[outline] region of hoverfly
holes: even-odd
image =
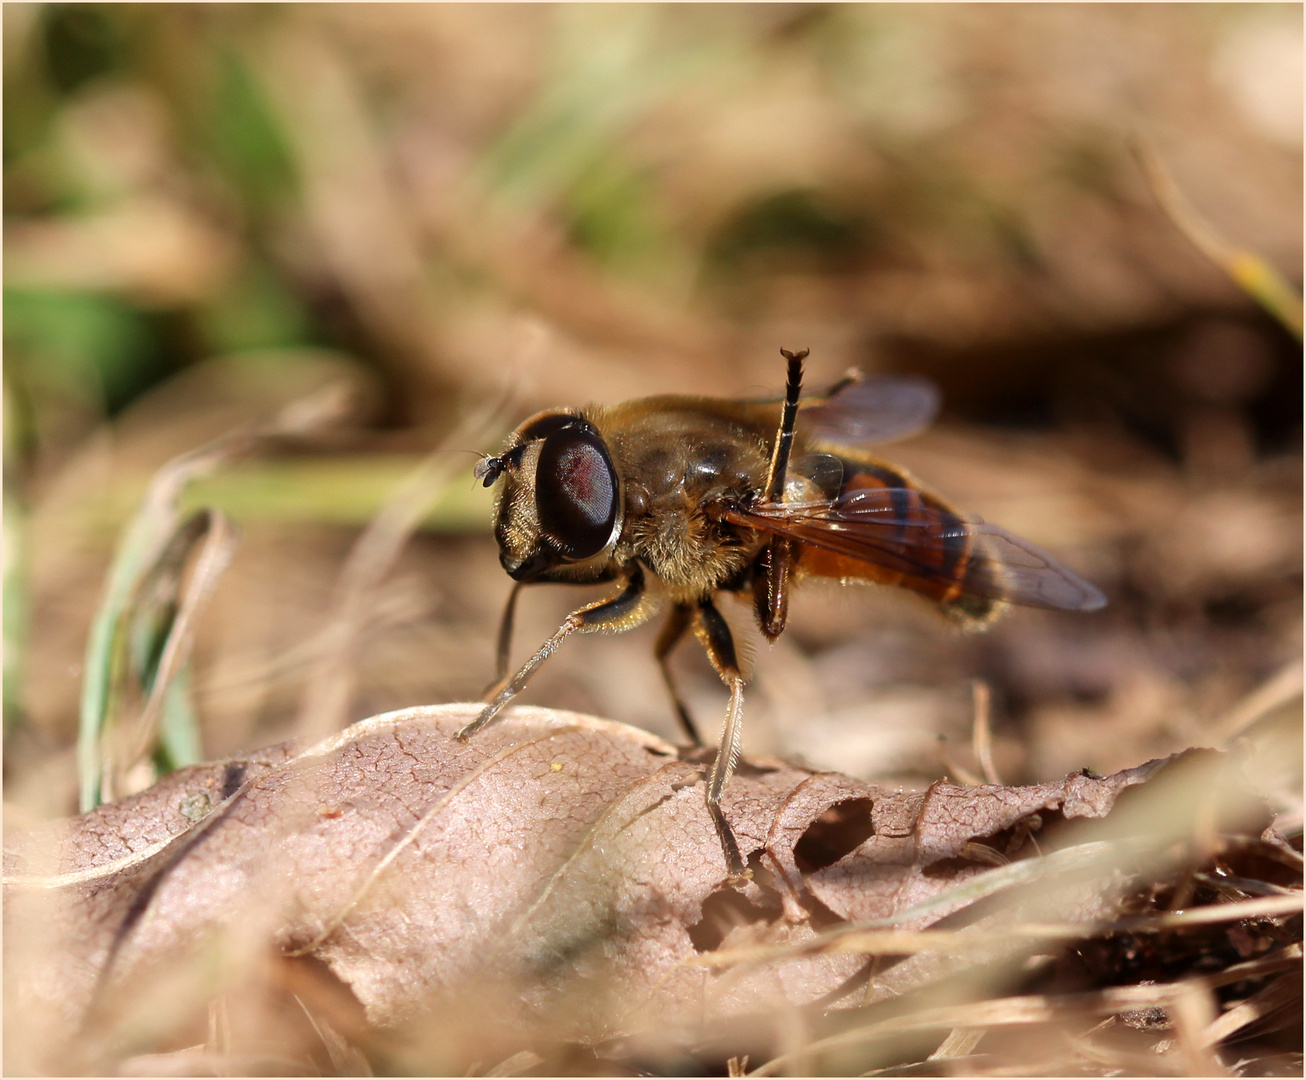
[[[514,431],[499,454],[482,459],[474,473],[487,487],[502,480],[493,523],[502,565],[514,581],[498,636],[497,673],[479,717],[457,734],[463,740],[495,718],[561,644],[574,633],[625,631],[670,608],[654,650],[684,732],[697,746],[703,743],[672,681],[667,657],[691,626],[730,694],[719,749],[707,781],[707,801],[733,880],[748,876],[733,834],[719,804],[739,752],[744,680],[730,628],[715,604],[718,593],[750,594],[760,629],[772,642],[784,631],[792,586],[808,576],[900,586],[917,593],[963,624],[977,627],[991,621],[1008,603],[1071,611],[1091,611],[1106,604],[1103,595],[1044,551],[998,527],[964,515],[905,473],[865,451],[865,445],[913,433],[931,421],[939,401],[932,383],[909,377],[866,378],[854,371],[822,397],[799,404],[806,351],[781,350],[788,364],[784,402],[736,401],[687,396],[657,396],[614,405],[546,410]],[[508,655],[516,601],[522,585],[550,582],[615,584],[612,594],[575,610],[510,679]]]

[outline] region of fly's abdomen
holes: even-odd
[[[1000,572],[994,560],[984,549],[982,540],[949,505],[890,464],[876,461],[857,461],[840,456],[841,474],[824,478],[825,497],[844,504],[856,503],[856,492],[884,492],[865,501],[876,506],[876,513],[862,515],[848,526],[868,552],[865,560],[811,545],[803,545],[798,564],[804,574],[904,587],[936,603],[944,613],[964,623],[986,623],[1002,609],[1002,601],[993,595],[993,582]]]

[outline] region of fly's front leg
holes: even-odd
[[[635,562],[626,570],[622,590],[615,595],[585,606],[570,614],[556,632],[544,642],[516,674],[507,681],[474,721],[458,732],[456,737],[463,741],[493,720],[502,709],[517,695],[547,658],[573,633],[623,630],[632,628],[647,620],[654,612],[655,606],[647,596],[643,569]]]
[[[693,610],[689,605],[677,603],[673,608],[655,644],[654,654],[660,666],[665,683],[670,693],[679,723],[693,745],[698,746],[704,745],[694,723],[675,686],[669,664],[669,655],[682,638],[691,623]]]
[[[515,582],[513,586],[503,612],[497,637],[495,677],[483,693],[481,698],[486,701],[492,700],[503,686],[507,677],[512,635],[515,621],[515,610],[518,598],[525,582]]]
[[[741,882],[751,877],[742,860],[736,839],[720,807],[722,793],[737,764],[740,746],[744,677],[740,669],[732,636],[728,624],[710,599],[699,601],[695,630],[717,672],[730,690],[730,697],[717,755],[708,778],[706,802],[718,834],[732,881]]]

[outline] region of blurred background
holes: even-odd
[[[931,431],[884,452],[959,505],[1045,546],[1109,594],[1110,607],[1090,616],[1016,610],[985,634],[961,635],[909,596],[817,585],[798,593],[785,637],[766,649],[743,606],[727,612],[758,661],[747,705],[746,751],[908,784],[983,773],[972,740],[977,681],[991,690],[992,773],[1009,783],[1113,770],[1186,747],[1273,733],[1266,788],[1300,791],[1302,350],[1291,312],[1209,255],[1252,252],[1300,294],[1302,255],[1302,13],[1299,5],[369,5],[4,5],[5,822],[75,811],[78,713],[90,637],[118,541],[154,474],[171,459],[333,383],[351,388],[346,420],[261,446],[190,486],[186,505],[217,505],[238,525],[239,547],[196,619],[195,646],[168,709],[193,731],[172,760],[229,755],[297,734],[312,737],[392,707],[477,697],[492,675],[495,628],[509,586],[489,533],[490,495],[472,483],[471,466],[535,409],[665,392],[757,396],[781,391],[780,346],[810,348],[809,387],[833,381],[848,367],[927,374],[943,389],[944,415]],[[569,643],[542,671],[523,700],[599,714],[676,737],[647,628]],[[514,655],[518,662],[594,591],[557,587],[524,595]],[[725,693],[695,645],[675,657],[684,692],[705,731],[715,731]],[[119,793],[151,782],[159,756],[121,781]]]

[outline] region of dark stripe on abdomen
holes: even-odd
[[[966,533],[963,521],[947,506],[936,499],[927,497],[926,502],[941,515],[941,524],[939,546],[941,559],[940,568],[945,575],[964,581],[967,572],[970,568],[968,564],[973,541],[971,537]]]
[[[910,525],[913,519],[920,521],[925,508],[941,513],[946,524],[961,524],[944,504],[921,490],[905,476],[888,465],[859,463],[854,472],[845,472],[841,496],[854,491],[882,489],[888,491],[892,510],[901,523],[895,530],[897,539],[911,542],[911,548],[919,560],[949,576],[967,551],[967,537],[960,537],[961,549],[955,550],[956,541],[936,526],[929,526],[925,539],[920,536],[921,525]]]
[[[917,508],[926,507],[938,517],[938,523],[930,527],[926,541],[912,544],[913,556],[932,571],[929,578],[902,580],[902,585],[933,597],[947,613],[965,621],[990,619],[1000,605],[991,595],[991,559],[950,506],[886,463],[851,462],[846,460],[840,496],[853,491],[880,488],[892,490],[892,508],[904,521],[912,519]],[[897,530],[900,539],[907,530],[905,526]]]

